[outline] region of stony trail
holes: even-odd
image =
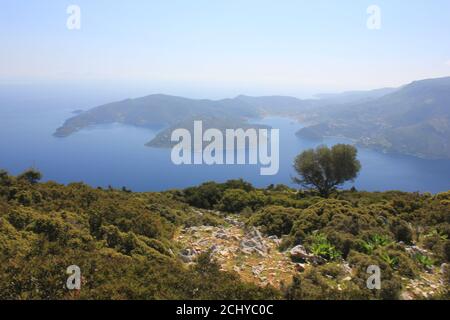
[[[248,227],[235,215],[227,215],[216,213],[225,219],[224,225],[218,226],[203,226],[184,228],[179,230],[174,239],[182,249],[179,253],[179,257],[187,264],[195,263],[197,256],[204,252],[210,251],[213,257],[219,264],[222,270],[236,272],[246,282],[251,282],[261,286],[272,286],[276,288],[282,288],[290,284],[294,275],[326,262],[321,258],[308,253],[303,246],[297,246],[282,253],[278,248],[281,240],[274,236],[266,236],[262,234],[255,227]],[[415,279],[402,278],[404,285],[404,289],[401,295],[401,300],[427,299],[443,289],[442,273],[439,269],[432,272],[424,273]],[[344,260],[341,265],[347,275],[335,284],[341,290],[342,281],[351,281],[353,274],[351,267]],[[291,256],[300,257],[305,263],[294,263]]]
[[[208,226],[194,227],[182,229],[175,239],[185,249],[180,253],[180,257],[187,263],[193,262],[199,253],[211,250],[213,256],[220,265],[223,270],[232,271],[237,272],[243,280],[255,283],[262,286],[269,285],[276,287],[280,287],[282,283],[287,284],[292,281],[292,277],[297,271],[297,264],[293,263],[290,258],[289,253],[283,253],[278,250],[280,240],[275,237],[265,237],[255,228],[246,229],[243,223],[239,222],[237,218],[226,217],[227,225],[216,227]]]

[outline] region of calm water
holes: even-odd
[[[119,187],[126,186],[136,191],[150,191],[191,186],[210,180],[223,181],[233,178],[242,178],[262,187],[274,183],[291,184],[291,177],[294,173],[292,167],[293,158],[304,149],[316,146],[317,142],[296,138],[295,133],[301,126],[289,119],[277,118],[266,118],[262,122],[280,130],[280,170],[277,176],[259,176],[259,166],[205,166],[174,166],[170,159],[170,150],[149,148],[144,146],[156,133],[145,129],[115,125],[102,126],[82,131],[64,139],[54,138],[52,134],[74,110],[89,107],[123,98],[117,92],[96,94],[91,92],[82,94],[69,93],[56,95],[37,92],[24,98],[19,92],[0,92],[0,167],[16,174],[31,166],[36,167],[43,172],[46,180],[53,180],[63,183],[83,181],[93,186],[110,186]],[[359,149],[359,157],[363,168],[360,175],[354,184],[357,188],[372,191],[393,190],[438,192],[450,189],[450,161],[433,161],[398,155],[388,155],[365,149]],[[337,139],[327,139],[324,143],[330,145],[345,141]]]

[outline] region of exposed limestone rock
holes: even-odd
[[[222,270],[232,271],[237,273],[246,281],[250,281],[262,286],[269,285],[280,287],[282,283],[289,283],[296,272],[295,265],[289,257],[288,253],[279,252],[277,248],[278,244],[277,241],[282,241],[276,237],[265,237],[257,228],[246,229],[242,222],[236,220],[238,217],[231,216],[223,218],[229,223],[225,226],[215,227],[205,226],[186,228],[179,233],[175,240],[181,244],[185,249],[179,254],[181,259],[186,263],[194,263],[199,254],[209,251]]]
[[[440,272],[441,274],[445,274],[447,267],[448,269],[448,265],[447,263],[443,263],[440,268]]]
[[[193,212],[198,215],[201,216],[203,216],[203,212],[202,212],[198,210],[195,210],[194,208]]]
[[[259,276],[264,269],[264,267],[259,265],[257,266],[253,266],[252,268],[252,272],[254,275],[255,276]]]
[[[405,246],[405,251],[412,255],[414,255],[419,254],[427,256],[431,255],[431,253],[425,249],[421,248],[417,246]]]
[[[216,238],[226,240],[230,237],[229,236],[225,231],[224,229],[219,229],[214,235]]]
[[[295,267],[297,272],[304,272],[305,270],[305,264],[299,263],[297,263]]]
[[[195,243],[196,245],[201,246],[207,246],[210,242],[210,240],[208,239],[201,239]]]
[[[253,227],[253,228],[247,235],[247,237],[252,238],[259,241],[262,241],[263,239],[262,235],[259,230],[255,227]]]
[[[406,291],[402,292],[400,296],[401,300],[413,300],[414,298],[412,294],[409,292]]]
[[[186,263],[190,263],[194,262],[198,254],[198,252],[194,249],[187,248],[179,252],[179,254],[180,258]]]
[[[348,262],[345,261],[342,265],[342,268],[344,272],[351,275],[353,271]]]
[[[352,279],[352,277],[348,276],[342,279],[344,281],[351,281]]]
[[[246,254],[249,254],[256,253],[262,256],[266,256],[268,252],[268,248],[263,237],[259,231],[255,228],[254,227],[251,231],[246,234],[244,238],[240,243],[241,251]]]
[[[303,258],[303,257],[306,258],[310,256],[307,252],[303,245],[298,245],[294,247],[290,250],[290,255],[293,256]]]
[[[237,219],[230,217],[226,217],[224,220],[228,223],[234,226],[241,227],[239,228],[243,228],[245,227],[245,223],[242,222],[237,220]]]
[[[322,264],[326,261],[322,258],[314,255],[307,252],[307,250],[302,245],[298,245],[291,249],[289,253],[292,260],[296,262],[306,263],[310,263],[314,265]]]
[[[225,249],[226,250],[222,250],[218,252],[218,254],[224,257],[228,257],[230,254],[230,252],[229,251]]]
[[[269,236],[268,239],[274,242],[277,246],[281,244],[282,240],[277,237],[276,235],[271,235],[273,236]]]

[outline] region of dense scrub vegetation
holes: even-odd
[[[66,186],[51,182],[40,183],[41,174],[32,170],[16,177],[0,171],[0,299],[288,299],[341,299],[368,298],[397,299],[404,285],[403,279],[413,279],[450,260],[450,192],[435,195],[397,192],[372,193],[352,191],[333,192],[327,200],[311,192],[298,191],[281,185],[258,189],[240,179],[221,184],[211,182],[184,190],[176,190],[159,193],[134,193],[127,190],[95,189],[81,183],[74,183]],[[181,248],[172,239],[180,227],[225,224],[224,219],[205,210],[200,216],[194,207],[238,214],[248,226],[258,226],[264,234],[282,237],[281,251],[302,243],[310,252],[324,260],[318,266],[297,275],[280,290],[265,288],[242,282],[237,274],[221,271],[216,263],[203,253],[195,265],[184,265],[176,255]],[[367,265],[378,264],[383,272],[383,289],[372,291],[366,289]],[[82,270],[82,291],[68,291],[65,287],[67,276],[66,267],[77,264]],[[340,279],[345,276],[343,265],[349,265],[358,275],[339,288],[330,283],[330,279]],[[426,253],[408,250],[414,245],[426,249]],[[444,267],[447,287],[449,287],[449,269]],[[443,294],[435,298],[449,298]]]
[[[450,255],[450,192],[435,195],[394,191],[388,192],[378,192],[336,191],[327,198],[323,198],[312,192],[298,191],[282,185],[269,187],[264,190],[258,190],[250,187],[242,181],[232,181],[225,184],[207,183],[178,194],[179,199],[192,205],[238,213],[245,218],[248,225],[257,227],[268,236],[275,235],[283,239],[279,250],[286,250],[300,244],[305,246],[307,251],[325,260],[318,267],[294,277],[294,281],[283,293],[285,298],[300,299],[334,298],[345,299],[398,299],[406,280],[416,279],[433,269],[438,273],[441,268],[447,278],[445,285],[449,289],[448,279]],[[366,288],[367,270],[368,265],[381,266],[383,285],[381,290],[370,291]],[[342,279],[344,275],[343,268],[346,264],[357,272],[357,276],[343,286],[335,287],[330,279]],[[198,203],[195,199],[208,199],[207,203]]]
[[[12,177],[3,171],[0,175],[0,299],[213,299],[275,299],[280,295],[273,289],[262,289],[254,285],[242,283],[237,275],[220,271],[218,266],[204,255],[196,266],[186,267],[172,254],[179,249],[171,240],[179,226],[212,225],[219,223],[218,218],[206,214],[200,217],[186,204],[174,199],[171,193],[131,193],[127,191],[93,189],[81,183],[76,183],[65,186],[52,182],[38,183],[40,173],[29,171],[18,177]],[[82,290],[76,292],[65,289],[67,277],[66,268],[76,264],[82,269]]]

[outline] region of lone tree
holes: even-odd
[[[294,162],[294,168],[301,177],[293,177],[294,182],[310,189],[317,189],[321,196],[325,197],[329,197],[330,193],[345,182],[350,180],[353,181],[357,176],[361,168],[361,164],[357,159],[357,150],[354,146],[343,144],[339,144],[332,147],[331,149],[326,146],[320,146],[315,149],[309,149],[297,156]]]
[[[33,168],[30,168],[18,176],[18,179],[24,181],[26,181],[31,184],[35,184],[41,180],[42,178],[42,174],[37,170]]]

